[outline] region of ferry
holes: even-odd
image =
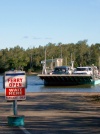
[[[49,73],[49,74],[45,72],[45,74],[38,74],[39,78],[43,80],[44,81],[44,85],[47,86],[65,86],[72,85],[70,86],[75,85],[82,85],[86,84],[93,85],[100,84],[100,74],[97,69],[97,67],[93,65],[92,67],[87,67],[89,66],[83,67],[78,67],[75,69],[70,68],[72,67],[67,66],[63,66],[55,67],[53,71]]]

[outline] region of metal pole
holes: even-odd
[[[67,56],[66,58],[66,67],[67,65]]]
[[[71,54],[71,63],[72,61],[72,52]]]
[[[93,70],[93,82],[95,79],[94,68],[94,64],[92,64]]]
[[[52,67],[51,67],[53,71],[53,56],[52,58]]]
[[[17,100],[14,100],[13,103],[13,111],[14,115],[17,115]]]
[[[62,44],[61,46],[61,59],[62,57]]]
[[[45,70],[46,68],[46,48],[45,50]]]
[[[47,74],[46,67],[46,48],[45,51],[45,74]]]

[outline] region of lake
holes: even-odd
[[[38,76],[30,75],[32,76],[27,76],[27,87],[26,92],[100,92],[100,85],[92,86],[82,86],[84,85],[78,86],[44,86],[43,82]],[[4,92],[3,85],[3,76],[0,76],[0,92]]]

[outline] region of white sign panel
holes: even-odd
[[[15,88],[26,87],[26,79],[25,72],[23,71],[15,71],[17,72],[11,71],[7,71],[9,72],[5,72],[5,88]]]

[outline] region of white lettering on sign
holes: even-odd
[[[22,87],[22,84],[23,78],[9,78],[8,81],[9,87]]]
[[[13,88],[8,90],[11,92],[18,91],[18,92],[22,91],[22,88],[16,88],[18,89],[14,88],[16,89]]]
[[[22,95],[22,89],[20,88],[18,89],[9,89],[9,95],[13,95],[11,96],[15,95],[13,96],[18,95]]]

